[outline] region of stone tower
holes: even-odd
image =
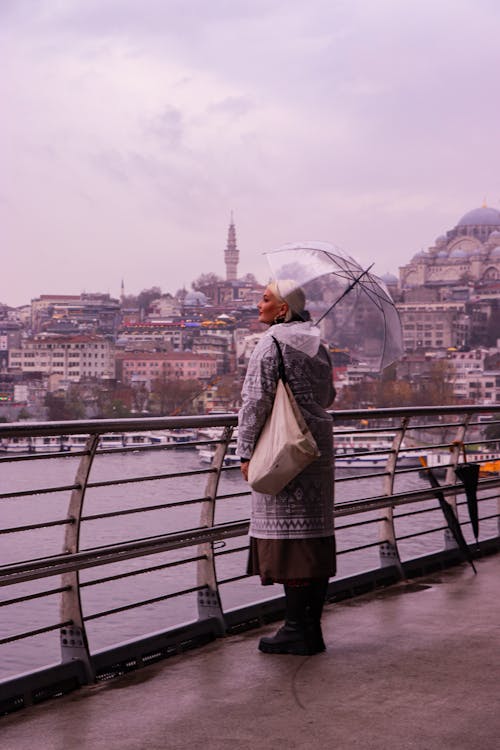
[[[226,281],[233,281],[237,280],[237,269],[239,257],[239,253],[236,242],[236,235],[234,221],[232,212],[231,211],[230,226],[229,224],[227,243],[224,256],[225,257],[226,273]]]

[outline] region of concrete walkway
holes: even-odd
[[[466,564],[441,574],[325,608],[324,626],[327,653],[311,657],[264,655],[255,649],[258,638],[273,627],[223,639],[202,648],[119,678],[19,712],[0,720],[1,747],[7,750],[151,750],[163,749],[250,750],[265,748],[396,750],[496,750],[500,747],[500,554],[477,561],[478,576]]]

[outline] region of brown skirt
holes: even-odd
[[[249,555],[247,569],[248,575],[259,575],[263,585],[289,580],[333,577],[336,573],[336,548],[334,536],[309,539],[263,539],[250,537]]]

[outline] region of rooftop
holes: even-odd
[[[198,650],[179,655],[127,675],[24,710],[2,719],[2,747],[18,750],[32,750],[34,743],[45,750],[128,750],[202,747],[206,750],[253,750],[257,748],[309,748],[428,750],[491,750],[499,746],[500,716],[498,709],[498,673],[495,654],[498,647],[500,612],[498,589],[500,562],[499,554],[477,560],[477,577],[467,564],[326,607],[324,625],[327,653],[309,657],[263,655],[255,648],[259,636],[273,631],[272,626],[220,639]]]

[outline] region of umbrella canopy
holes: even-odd
[[[452,507],[445,498],[444,494],[441,490],[441,486],[439,482],[431,468],[427,466],[426,458],[420,456],[420,461],[425,470],[431,486],[436,489],[435,496],[438,500],[442,511],[448,526],[462,554],[471,566],[475,574],[477,573],[471,552],[463,535],[460,523]]]
[[[477,544],[479,533],[479,517],[478,508],[477,489],[480,469],[480,465],[476,463],[463,463],[455,467],[455,474],[462,482],[464,486],[469,514],[474,536]]]
[[[398,359],[403,353],[402,332],[400,318],[390,294],[384,282],[341,250],[328,243],[314,242],[287,245],[265,254],[273,277],[277,284],[281,296],[287,299],[293,308],[294,290],[301,289],[306,298],[306,308],[313,323],[320,325],[323,337],[333,346],[347,350],[353,359],[367,363],[373,369],[380,370]]]

